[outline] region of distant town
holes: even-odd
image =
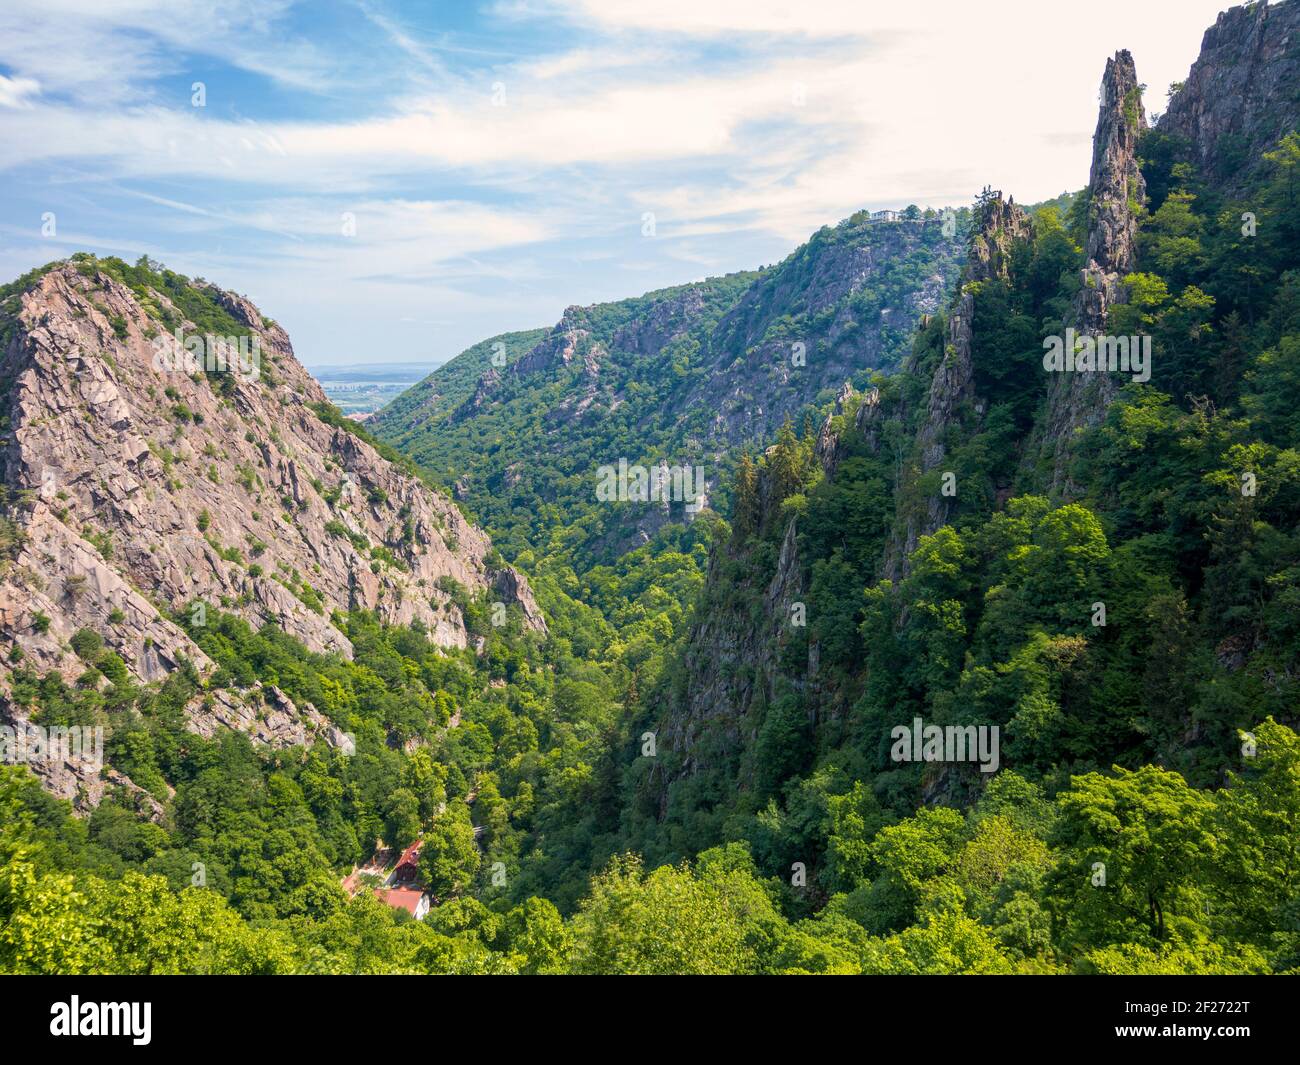
[[[378,410],[429,374],[441,364],[440,360],[432,359],[419,362],[367,363],[320,366],[308,366],[309,370],[321,385],[330,401],[348,416],[362,419]]]

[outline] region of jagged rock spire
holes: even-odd
[[[1134,267],[1138,217],[1146,198],[1146,186],[1137,161],[1137,140],[1147,124],[1133,58],[1128,50],[1120,50],[1107,63],[1103,78],[1089,189],[1089,230],[1087,240],[1087,261],[1073,311],[1073,322],[1062,322],[1062,326],[1072,325],[1082,334],[1099,334],[1105,329],[1110,307],[1128,299],[1123,279]],[[1079,494],[1070,476],[1074,447],[1081,431],[1100,422],[1122,383],[1106,373],[1060,374],[1050,383],[1045,438],[1053,469],[1052,490],[1069,499]]]
[[[979,202],[970,241],[968,259],[959,291],[949,315],[949,335],[944,357],[933,378],[926,421],[919,430],[924,470],[933,469],[943,457],[942,440],[958,406],[973,395],[974,373],[971,357],[973,332],[974,300],[967,286],[972,283],[1007,278],[1012,246],[1031,234],[1031,223],[1027,214],[1009,198],[1004,200],[1001,192],[986,191]]]
[[[1133,57],[1127,50],[1120,50],[1107,63],[1102,83],[1100,112],[1093,144],[1093,156],[1090,177],[1090,225],[1087,250],[1089,260],[1106,273],[1127,273],[1132,269],[1137,221],[1136,206],[1145,201],[1145,182],[1138,167],[1136,155],[1138,137],[1147,124]]]
[[[977,203],[965,270],[948,317],[948,336],[943,357],[932,378],[925,420],[918,429],[917,444],[923,472],[938,469],[945,456],[945,438],[967,403],[981,416],[984,407],[975,395],[975,377],[972,356],[975,303],[970,284],[1008,278],[1013,246],[1032,237],[1032,223],[1027,213],[999,191],[985,190]],[[923,535],[929,535],[947,522],[950,508],[948,499],[931,497],[924,515],[910,515],[887,548],[882,572],[892,580],[907,572],[908,557]]]
[[[1008,277],[1011,251],[1014,244],[1030,234],[1030,220],[1026,212],[1016,204],[1013,197],[1003,198],[1002,192],[986,189],[976,206],[976,215],[969,243],[967,265],[962,278],[962,284]]]

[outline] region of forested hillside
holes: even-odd
[[[608,563],[685,516],[679,508],[666,515],[657,507],[615,509],[593,506],[591,469],[616,462],[702,466],[712,496],[740,450],[767,444],[785,419],[814,411],[832,399],[844,380],[898,367],[918,318],[939,308],[954,280],[969,212],[953,212],[949,220],[913,208],[898,221],[873,222],[865,212],[820,232],[781,263],[766,270],[714,278],[616,303],[571,308],[546,336],[520,332],[482,342],[457,357],[375,416],[371,429],[415,460],[461,497],[508,554],[544,548],[582,573],[597,563]]]
[[[376,435],[416,461],[484,526],[507,557],[528,574],[549,616],[560,619],[576,651],[610,662],[620,692],[653,683],[703,581],[709,545],[728,502],[732,471],[743,453],[763,448],[787,418],[812,424],[847,379],[864,384],[875,370],[894,370],[909,349],[911,330],[923,316],[940,308],[957,274],[970,212],[909,209],[895,221],[872,220],[866,211],[818,233],[779,264],[759,271],[718,277],[614,303],[569,308],[552,331],[506,334],[480,343],[442,367],[367,423]],[[597,497],[597,470],[619,464],[689,468],[703,481],[697,508],[687,499],[604,502]]]
[[[700,504],[724,509],[729,472],[743,450],[765,445],[786,418],[808,416],[832,399],[843,381],[898,366],[918,317],[939,307],[954,278],[968,211],[944,219],[912,208],[899,222],[873,222],[864,211],[836,227],[826,227],[779,265],[757,272],[728,275],[611,304],[569,308],[560,323],[543,338],[526,332],[485,341],[459,356],[377,415],[372,426],[377,435],[417,461],[458,496],[511,558],[528,550],[543,555],[552,573],[586,577],[593,567],[616,565],[628,553],[656,540],[651,555],[688,551],[697,538],[676,527],[692,521],[683,500],[612,508],[600,505],[593,491],[593,469],[617,463],[698,467],[706,486]],[[578,597],[611,613],[598,579]]]
[[[1296,726],[1300,721],[1297,448],[1297,235],[1293,208],[1300,163],[1293,79],[1266,105],[1284,112],[1293,129],[1249,164],[1250,184],[1202,169],[1199,145],[1169,127],[1147,129],[1132,58],[1121,52],[1106,70],[1090,188],[1066,217],[1047,209],[1032,219],[994,192],[980,198],[961,294],[918,333],[909,366],[865,393],[849,391],[819,434],[786,431],[758,465],[740,470],[730,539],[719,545],[680,660],[628,732],[658,734],[659,757],[628,761],[627,841],[654,860],[674,860],[725,840],[747,839],[761,870],[785,877],[796,863],[808,871],[799,906],[851,916],[874,935],[920,934],[951,920],[972,920],[1019,964],[1119,971],[1228,971],[1239,966],[1287,969],[1296,963]],[[1151,336],[1150,374],[1052,374],[1044,353],[1067,328],[1089,335]],[[915,722],[1000,731],[996,776],[973,763],[900,758],[893,731]],[[1234,32],[1246,52],[1295,37],[1297,5],[1232,12],[1209,36],[1219,63]],[[1261,736],[1282,756],[1287,769],[1260,761]],[[1244,797],[1258,787],[1273,796],[1262,808]],[[1189,87],[1217,76],[1201,68]]]

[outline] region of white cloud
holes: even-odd
[[[841,36],[864,32],[863,26],[877,26],[890,17],[885,9],[894,5],[864,3],[847,0],[793,4],[783,0],[657,0],[652,4],[637,0],[556,0],[552,3],[512,9],[517,15],[562,14],[581,22],[611,29],[653,31],[708,36],[741,33],[823,36]],[[503,5],[502,13],[510,13],[512,8]]]
[[[16,183],[52,164],[92,200],[95,186],[138,201],[139,211],[111,219],[127,242],[150,220],[174,246],[149,253],[258,292],[278,319],[281,299],[311,327],[338,319],[337,292],[402,316],[454,318],[503,310],[516,325],[524,308],[572,302],[590,289],[558,294],[574,274],[617,278],[619,269],[644,271],[647,283],[665,283],[674,260],[721,271],[750,266],[862,207],[963,204],[987,183],[1030,203],[1085,184],[1101,69],[1116,48],[1131,48],[1152,109],[1160,110],[1166,83],[1183,78],[1220,0],[1150,0],[1136,13],[1128,0],[1095,0],[1087,19],[1068,6],[1011,0],[999,7],[933,0],[837,3],[820,0],[579,0],[498,6],[516,35],[534,20],[551,32],[525,58],[447,63],[459,46],[429,23],[365,0],[355,21],[377,50],[353,57],[343,41],[333,57],[285,34],[287,1],[212,5],[204,0],[12,0],[0,15],[0,133],[0,170]],[[189,85],[207,57],[266,74],[284,90],[336,94],[294,120],[242,122],[230,106],[189,107]],[[369,60],[380,93],[356,92],[356,65]],[[641,212],[656,213],[658,241],[637,243]],[[341,238],[338,215],[356,212],[357,237]],[[493,106],[492,84],[506,83],[506,107]],[[567,44],[551,48],[557,14]],[[401,309],[417,286],[422,304]],[[104,215],[85,229],[109,228]]]
[[[33,106],[27,97],[38,95],[41,86],[35,79],[21,77],[11,78],[0,73],[0,107],[16,108]]]
[[[1117,44],[1133,45],[1141,75],[1155,86],[1184,75],[1203,21],[1185,10],[1215,2],[1180,0],[1178,18],[1074,19],[1066,26],[1041,8],[1036,19],[1015,17],[1020,0],[998,18],[979,7],[922,0],[906,5],[734,4],[719,0],[669,0],[655,4],[595,1],[570,7],[572,15],[611,30],[766,31],[796,35],[777,47],[679,70],[663,59],[663,44],[593,43],[518,65],[506,73],[507,107],[493,107],[490,84],[457,84],[367,120],[260,123],[227,122],[186,108],[147,106],[104,113],[86,106],[39,105],[8,119],[11,134],[0,147],[0,167],[53,158],[98,159],[117,176],[220,176],[231,181],[315,189],[374,187],[384,176],[417,173],[428,167],[451,167],[488,186],[584,166],[611,168],[642,168],[632,181],[664,180],[663,163],[688,160],[730,173],[710,179],[720,201],[741,197],[758,184],[767,203],[805,197],[810,210],[835,211],[860,203],[935,194],[968,196],[986,180],[1033,198],[1082,184],[1101,65]],[[797,35],[828,35],[834,26],[840,39],[800,54]],[[116,12],[119,22],[140,22],[153,5],[142,0]],[[807,94],[803,107],[791,106],[796,84]],[[1115,0],[1098,0],[1106,8],[1125,8]],[[890,30],[884,45],[868,38]],[[782,153],[794,167],[779,173]],[[373,13],[398,36],[405,32]]]
[[[65,95],[90,108],[150,99],[153,79],[181,73],[191,55],[208,56],[299,90],[324,91],[344,80],[341,71],[308,42],[284,36],[277,27],[294,0],[235,0],[217,5],[207,0],[6,0],[0,8],[0,63],[21,75],[37,78],[48,94]],[[178,98],[188,103],[189,79],[177,87]]]
[[[269,205],[268,210],[284,225],[304,236],[328,237],[331,243],[300,253],[306,257],[339,258],[348,259],[356,273],[416,271],[430,266],[498,249],[539,242],[555,235],[554,222],[531,213],[457,201],[364,200],[327,214],[317,202],[304,201]],[[355,221],[355,236],[342,236],[344,211]]]
[[[527,82],[534,80],[544,82],[560,78],[572,78],[589,75],[596,72],[645,70],[656,64],[671,67],[680,63],[680,55],[667,48],[630,49],[607,47],[579,47],[559,54],[525,61],[516,67],[516,73]]]
[[[197,236],[206,244],[232,231],[255,230],[288,240],[263,250],[262,256],[297,264],[296,269],[333,263],[335,276],[358,278],[376,274],[427,274],[464,258],[551,239],[561,227],[556,217],[453,200],[341,200],[330,206],[317,199],[281,198],[257,200],[234,207],[213,209],[124,189],[129,194],[184,215],[169,228]]]

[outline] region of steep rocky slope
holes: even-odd
[[[847,379],[866,370],[891,371],[899,366],[918,319],[943,307],[960,266],[961,241],[954,218],[952,238],[945,237],[940,219],[875,223],[857,218],[834,228],[827,227],[752,286],[714,328],[708,347],[722,357],[687,390],[681,402],[686,408],[711,407],[716,411],[708,436],[727,447],[769,441],[787,416],[809,401],[825,402]],[[799,365],[792,356],[798,344],[808,365]],[[968,221],[963,212],[961,236]]]
[[[1244,187],[1257,175],[1262,154],[1274,147],[1282,135],[1300,125],[1300,6],[1293,1],[1278,4],[1264,1],[1224,11],[1204,35],[1200,54],[1186,79],[1176,91],[1158,125],[1161,130],[1184,139],[1193,147],[1194,157],[1207,174],[1233,192]]]
[[[986,407],[977,394],[972,352],[976,304],[971,287],[988,281],[1008,279],[1013,250],[1031,236],[1031,222],[1023,209],[997,192],[983,204],[971,235],[968,259],[955,300],[949,310],[943,355],[930,383],[923,421],[916,435],[916,450],[919,454],[918,472],[919,476],[942,467],[950,434],[960,431],[963,414],[970,413],[978,421]],[[887,576],[895,579],[920,538],[944,524],[951,509],[951,498],[931,492],[925,500],[924,514],[915,509],[901,513],[899,526],[882,568]],[[917,374],[921,369],[914,355],[904,367],[904,373]],[[879,417],[879,409],[862,408],[861,417]]]
[[[967,213],[954,216],[948,226],[934,212],[894,222],[872,222],[864,211],[836,227],[826,227],[780,264],[756,273],[729,275],[611,304],[567,308],[559,324],[538,340],[520,333],[484,342],[453,360],[374,418],[374,433],[420,463],[468,502],[475,515],[517,551],[533,545],[555,524],[547,508],[558,505],[566,525],[592,496],[596,468],[602,464],[664,462],[699,467],[712,491],[740,450],[768,442],[786,418],[831,401],[845,379],[899,366],[916,320],[942,306],[958,270]],[[651,504],[583,517],[585,562],[606,561],[650,538],[669,520],[684,520],[684,512]],[[532,461],[542,452],[553,457],[546,465]],[[470,366],[479,372],[472,388],[467,381]]]
[[[665,755],[652,767],[646,782],[661,815],[666,811],[674,784],[703,771],[731,773],[753,788],[753,757],[760,729],[784,694],[792,693],[806,705],[809,725],[827,725],[842,715],[844,693],[823,689],[818,639],[806,630],[811,560],[801,553],[800,518],[786,517],[775,555],[762,547],[751,553],[721,546],[712,555],[704,593],[685,643],[678,681],[654,726]],[[985,408],[977,395],[971,352],[974,312],[973,286],[1007,276],[1012,252],[1032,231],[1028,213],[1000,193],[990,193],[975,211],[959,288],[948,311],[937,365],[918,348],[909,355],[896,379],[907,382],[907,396],[882,403],[877,386],[859,392],[846,382],[818,435],[812,458],[826,478],[834,478],[843,464],[862,454],[887,465],[891,462],[888,438],[897,446],[912,428],[904,479],[913,483],[941,466],[951,437],[977,423]],[[884,548],[880,569],[885,576],[896,580],[917,540],[945,523],[950,501],[934,492],[912,507],[899,503],[892,537]],[[774,517],[779,514],[774,473],[768,468],[758,477],[755,511]],[[902,479],[897,486],[902,498],[912,499]]]
[[[765,465],[755,487],[756,537],[717,549],[678,672],[655,713],[642,723],[659,735],[661,756],[638,780],[637,791],[647,813],[698,822],[735,787],[763,792],[756,768],[774,756],[759,754],[765,735],[828,750],[843,742],[848,706],[870,689],[870,673],[850,657],[869,650],[853,641],[862,602],[836,598],[829,574],[847,582],[859,575],[877,602],[903,603],[891,620],[891,633],[912,623],[898,588],[909,579],[911,551],[947,523],[977,530],[1017,495],[1033,495],[1058,508],[1085,495],[1080,470],[1093,479],[1089,505],[1097,506],[1096,470],[1081,445],[1104,420],[1130,377],[1124,374],[1044,372],[1040,342],[1046,334],[1104,334],[1131,296],[1126,278],[1141,266],[1139,228],[1150,219],[1142,156],[1146,117],[1134,58],[1119,50],[1104,69],[1089,184],[1069,218],[1040,224],[999,193],[986,193],[975,211],[967,261],[958,292],[944,315],[923,324],[903,372],[878,391],[845,390],[816,442],[813,457],[829,493],[810,494],[804,509],[826,498],[852,499],[861,514],[884,494],[891,514],[877,552],[852,558],[850,511],[823,510],[846,534],[807,543],[808,520],[771,509],[768,499],[784,470]],[[1233,8],[1207,33],[1202,54],[1156,130],[1173,138],[1173,161],[1161,160],[1164,188],[1174,161],[1187,158],[1213,213],[1224,198],[1263,180],[1260,159],[1298,124],[1294,75],[1300,2]],[[1185,330],[1157,354],[1171,364],[1203,361]],[[924,776],[923,797],[953,799],[954,774],[938,771]],[[834,681],[827,677],[827,639],[837,639],[851,651]],[[1202,733],[1184,721],[1176,742],[1192,742]],[[1228,161],[1233,144],[1250,155],[1249,167]],[[819,626],[818,608],[830,605],[843,611]],[[807,629],[791,624],[796,607],[807,613]],[[1238,212],[1224,208],[1229,232],[1236,233]],[[942,492],[940,474],[953,476],[953,493]],[[1224,654],[1218,659],[1239,669],[1245,659]],[[937,553],[927,564],[945,567],[953,562]],[[993,588],[988,609],[1008,590]],[[1238,633],[1224,647],[1250,641]],[[969,618],[951,620],[959,631]]]
[[[241,296],[144,267],[78,256],[12,285],[2,305],[4,346],[0,366],[6,427],[4,462],[8,549],[0,573],[0,641],[20,649],[24,668],[76,677],[86,668],[68,646],[78,629],[94,630],[140,682],[161,680],[187,660],[204,673],[211,664],[167,615],[201,601],[243,616],[255,625],[271,621],[315,650],[351,654],[348,641],[331,620],[332,612],[364,608],[393,623],[421,622],[438,645],[465,646],[467,636],[456,596],[482,594],[518,604],[528,626],[545,627],[528,588],[451,501],[384,456],[331,411],[319,386],[296,361],[286,333]],[[264,742],[299,742],[325,724],[310,708],[294,708],[283,696],[260,691],[194,708],[194,728],[205,733],[220,724],[245,729]],[[204,347],[195,363],[182,345],[205,331],[246,345],[222,350],[226,368]]]
[[[1074,310],[1073,326],[1081,333],[1102,333],[1111,307],[1127,299],[1123,278],[1134,269],[1135,239],[1139,215],[1145,205],[1146,185],[1137,161],[1137,141],[1147,124],[1133,57],[1124,50],[1108,61],[1101,88],[1101,104],[1089,181],[1089,222],[1086,261]],[[1045,424],[1045,449],[1051,452],[1053,486],[1068,495],[1075,494],[1068,469],[1079,433],[1100,420],[1119,389],[1120,377],[1110,374],[1089,375],[1055,374],[1049,382],[1048,412]]]

